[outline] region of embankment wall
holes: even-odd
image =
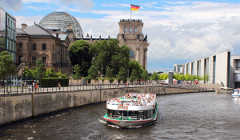
[[[198,90],[186,89],[174,88],[158,87],[151,86],[147,87],[123,88],[107,89],[103,89],[83,91],[71,92],[52,93],[46,94],[36,94],[17,96],[10,96],[0,97],[0,125],[36,116],[65,109],[83,106],[88,104],[105,102],[108,99],[124,95],[125,93],[130,92],[142,93],[145,92],[156,93],[159,95],[165,95],[183,93],[188,93],[199,92]]]

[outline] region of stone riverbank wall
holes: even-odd
[[[121,96],[128,92],[135,92],[140,93],[147,92],[156,93],[159,95],[165,95],[182,93],[186,93],[201,92],[198,90],[174,88],[160,87],[149,86],[147,87],[123,88],[108,89],[90,90],[86,91],[70,92],[55,93],[43,94],[36,94],[17,96],[12,96],[0,97],[0,125],[6,124],[12,122],[28,118],[38,116],[44,114],[70,108],[78,107],[89,104],[96,103],[104,102],[108,99],[115,97]]]

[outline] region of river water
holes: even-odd
[[[103,125],[99,119],[100,117],[104,115],[105,104],[99,104],[89,105],[69,110],[56,114],[16,123],[0,128],[0,140],[240,140],[240,100],[233,100],[230,95],[217,95],[214,93],[195,93],[193,94],[186,94],[166,96],[162,96],[158,97],[159,107],[160,112],[158,121],[154,125],[136,129],[119,129]]]

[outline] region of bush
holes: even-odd
[[[159,79],[162,80],[167,80],[168,78],[168,74],[166,73],[162,73],[161,75],[160,73]]]
[[[44,78],[39,81],[40,85],[40,87],[57,87],[58,85],[58,83],[59,81],[62,87],[66,87],[69,86],[69,79],[65,79],[51,78]]]
[[[155,72],[151,75],[150,79],[153,80],[159,80],[159,75]]]

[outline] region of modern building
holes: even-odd
[[[55,70],[56,71],[61,71],[67,73],[71,72],[71,68],[70,61],[67,48],[68,48],[69,42],[68,36],[62,36],[62,38],[60,38],[61,35],[54,36],[51,32],[40,25],[39,24],[35,24],[31,26],[27,26],[26,24],[22,24],[22,28],[21,29],[17,29],[17,64],[19,65],[24,64],[24,66],[26,66],[30,67],[35,66],[37,60],[40,60],[47,68],[51,68]]]
[[[240,88],[240,56],[231,56],[231,87],[236,88]]]
[[[4,51],[3,50],[10,52],[9,53],[12,57],[15,63],[16,61],[16,19],[1,8],[0,9],[0,51]]]
[[[176,72],[180,74],[184,74],[184,65],[180,64],[174,64],[174,72]]]
[[[231,59],[231,53],[228,51],[220,53],[211,56],[200,59],[190,62],[186,63],[182,65],[182,70],[176,67],[179,65],[174,65],[174,72],[179,73],[180,73],[199,76],[204,78],[204,83],[213,84],[217,84],[226,87],[232,87],[231,79],[232,79]]]

